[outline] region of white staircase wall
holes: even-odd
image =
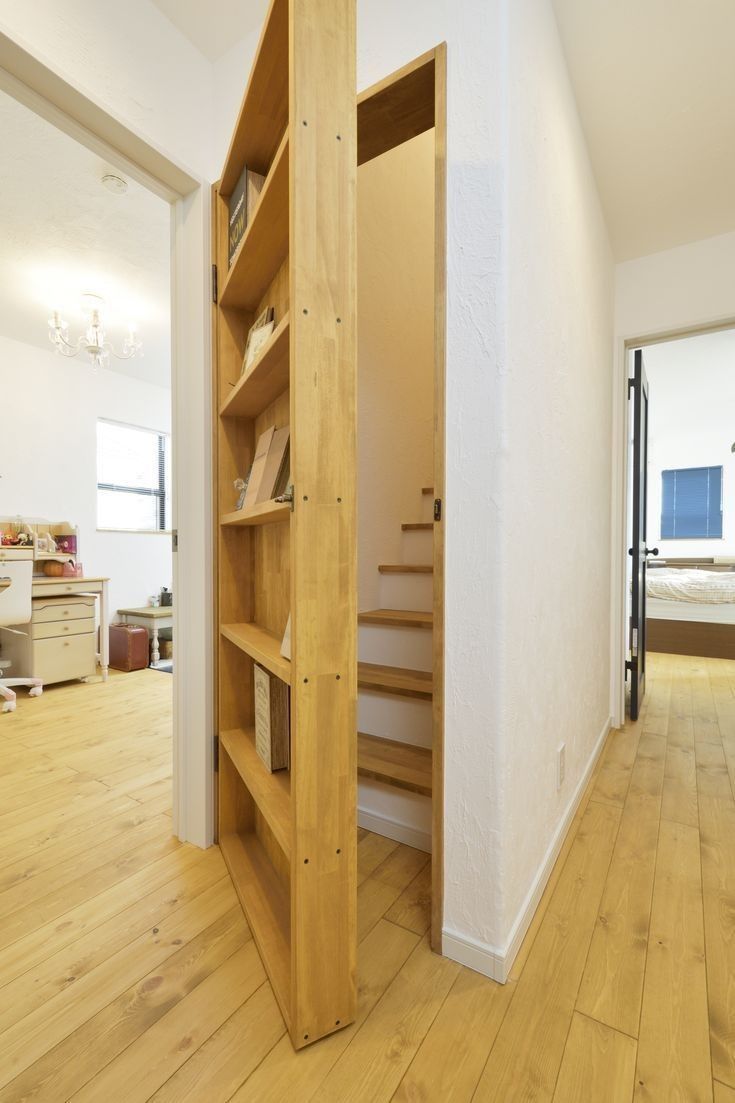
[[[363,733],[427,748],[432,748],[432,702],[429,700],[377,693],[373,691],[360,689],[358,696],[358,730]]]
[[[402,532],[402,557],[401,562],[412,564],[431,564],[433,559],[433,535],[431,530],[411,530]]]
[[[379,579],[379,607],[390,609],[400,609],[427,612],[433,611],[433,574],[380,574]]]
[[[398,627],[379,625],[360,625],[358,632],[358,652],[360,660],[365,662],[425,671],[431,671],[433,659],[432,631],[421,628]]]
[[[365,778],[358,778],[358,826],[427,852],[431,853],[431,802],[430,798]]]

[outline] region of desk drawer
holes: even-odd
[[[46,600],[42,599],[34,599],[32,620],[34,624],[58,621],[74,620],[94,618],[96,601],[94,597],[78,596],[67,599],[59,598]]]
[[[32,637],[35,641],[69,635],[75,636],[95,633],[95,620],[91,619],[77,619],[69,621],[37,622],[32,623]]]
[[[50,583],[34,581],[33,597],[42,598],[58,596],[64,596],[70,594],[81,594],[99,591],[99,587],[83,579],[66,579],[62,578],[57,582]]]
[[[41,678],[45,684],[75,679],[96,674],[96,660],[95,637],[91,632],[81,635],[73,636],[68,639],[54,638],[36,640],[33,645],[34,663],[34,675]]]

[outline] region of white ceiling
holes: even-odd
[[[120,349],[130,322],[137,323],[144,346],[142,359],[110,362],[110,368],[162,386],[170,386],[170,209],[167,203],[131,180],[126,195],[115,195],[100,184],[104,172],[116,171],[100,158],[4,93],[0,93],[0,136],[3,144],[0,162],[0,334],[49,351],[48,318],[54,309],[60,310],[74,338],[83,331],[84,317],[78,305],[83,290],[99,293],[106,299],[105,323],[109,339]],[[59,365],[73,377],[74,359],[63,363]]]
[[[735,0],[553,0],[560,31],[617,260],[625,260],[735,229]]]
[[[267,0],[218,0],[214,3],[206,3],[201,0],[152,0],[164,14],[190,41],[205,56],[211,61],[216,61],[241,38],[261,26],[267,9]]]

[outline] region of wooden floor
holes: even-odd
[[[218,850],[202,852],[172,839],[170,814],[170,677],[149,671],[114,678],[108,683],[52,689],[0,719],[0,1100],[201,1103],[275,1101],[348,1103],[552,1100],[562,1103],[735,1101],[735,662],[651,656],[647,703],[641,721],[611,736],[508,984],[502,987],[431,953],[427,943],[429,872],[426,855],[363,831],[359,841],[360,1012],[354,1026],[294,1055]]]

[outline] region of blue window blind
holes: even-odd
[[[722,538],[722,466],[667,470],[662,472],[662,500],[661,539],[694,538]]]

